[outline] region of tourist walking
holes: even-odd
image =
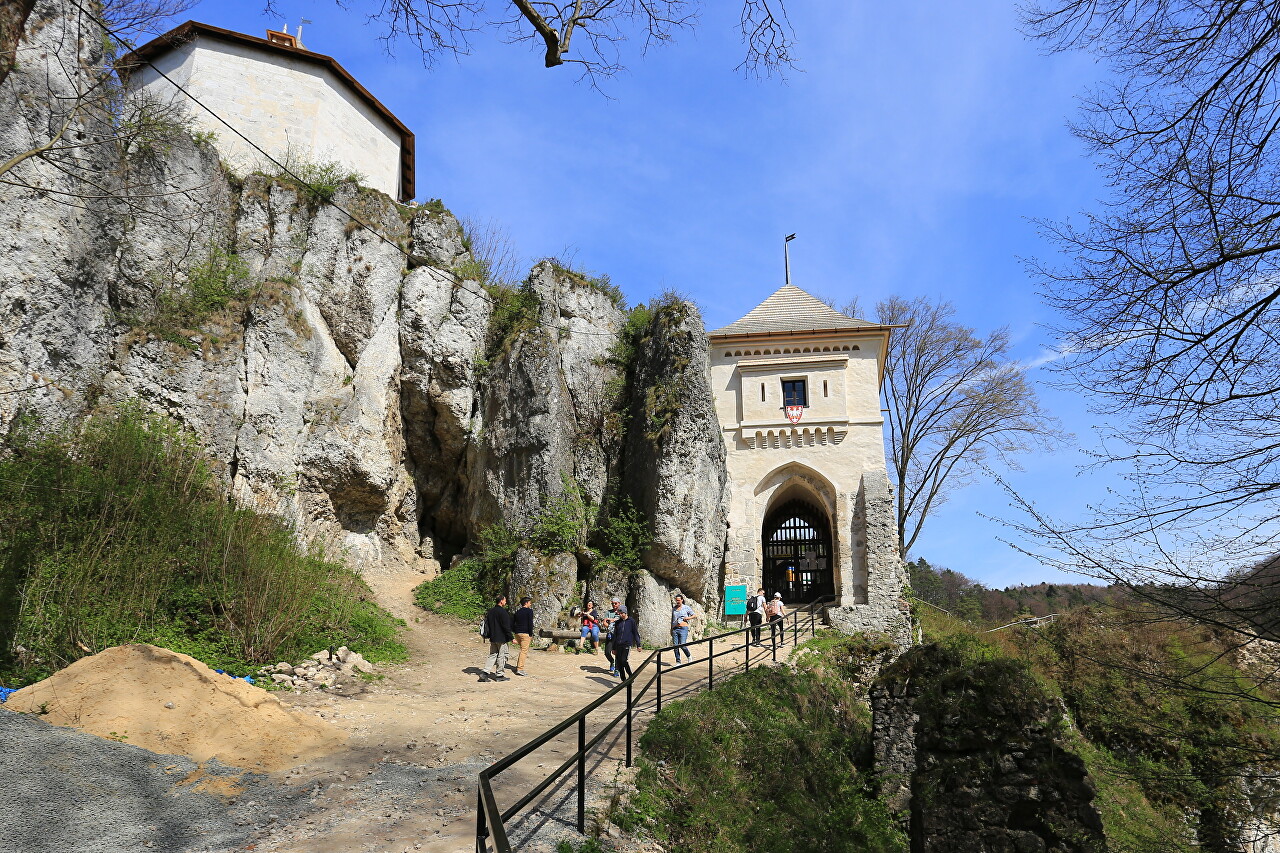
[[[489,642],[489,652],[484,669],[478,681],[497,680],[506,680],[505,670],[507,662],[507,645],[514,637],[514,629],[510,612],[506,609],[507,599],[506,595],[499,595],[494,605],[486,612],[482,628],[482,634]]]
[[[609,675],[618,675],[612,650],[613,629],[618,619],[618,610],[621,605],[620,599],[615,597],[610,600],[610,609],[604,614],[603,625],[605,633],[603,643],[605,656],[610,668]]]
[[[589,636],[592,641],[592,652],[595,653],[600,644],[600,630],[602,619],[593,601],[588,600],[585,605],[581,617],[581,639],[584,645]]]
[[[629,617],[627,607],[620,605],[617,607],[618,619],[614,626],[613,639],[613,652],[616,670],[619,678],[624,680],[633,674],[629,662],[629,654],[632,648],[641,644],[636,622]]]
[[[512,620],[515,637],[519,650],[516,666],[516,675],[521,676],[528,675],[525,669],[528,652],[534,632],[534,613],[531,607],[532,598],[525,596],[520,601],[520,606],[513,616]]]
[[[783,631],[783,620],[786,614],[785,607],[782,600],[781,592],[775,592],[773,597],[765,607],[765,613],[771,629],[771,641],[775,648]]]
[[[763,621],[766,601],[763,586],[747,601],[747,615],[751,628],[750,632],[753,644],[761,645],[761,625]]]
[[[687,661],[692,661],[692,656],[687,646],[690,628],[690,622],[694,617],[694,610],[686,604],[683,595],[677,594],[674,599],[671,628],[672,634],[672,642],[675,649],[675,662],[679,664],[682,649]]]

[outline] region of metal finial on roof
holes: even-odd
[[[789,262],[789,242],[794,239],[797,235],[793,233],[784,237],[784,256],[785,278],[785,285],[790,286],[791,284]]]

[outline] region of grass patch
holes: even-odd
[[[476,366],[482,372],[486,372],[494,361],[508,354],[518,338],[537,327],[541,302],[531,283],[527,281],[518,287],[513,288],[498,284],[485,284],[484,288],[492,299],[494,304],[487,327],[484,354]]]
[[[906,837],[895,827],[885,807],[871,794],[868,776],[859,769],[869,762],[870,716],[840,679],[787,668],[762,668],[730,678],[714,690],[666,706],[650,724],[640,743],[645,755],[640,761],[636,792],[614,820],[628,832],[644,828],[674,849],[729,853],[780,853],[798,850],[822,850],[834,853],[887,853],[907,850]]]
[[[331,645],[347,645],[373,660],[398,660],[406,655],[397,635],[402,624],[368,600],[368,589],[356,574],[298,542],[292,530],[277,518],[261,515],[228,501],[196,442],[171,421],[126,408],[55,428],[30,420],[16,423],[5,438],[0,467],[0,672],[7,683],[35,681],[83,656],[122,643],[151,642],[188,654],[216,667],[241,675],[283,658],[300,659]]]
[[[550,263],[555,273],[580,285],[587,286],[607,296],[617,309],[624,311],[627,309],[625,296],[619,287],[613,283],[609,275],[605,274],[596,274],[574,269],[564,262],[557,258],[545,258],[544,262]]]
[[[190,265],[186,271],[186,280],[158,289],[154,311],[140,325],[158,338],[194,351],[198,345],[191,339],[210,316],[253,294],[253,286],[248,266],[237,254],[212,246],[202,259]]]

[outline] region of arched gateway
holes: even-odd
[[[801,499],[794,499],[773,510],[766,517],[763,530],[763,561],[762,586],[771,592],[781,592],[785,601],[807,602],[836,593],[832,570],[832,539],[829,521],[824,510]]]
[[[897,548],[895,515],[885,467],[879,394],[890,328],[845,316],[799,288],[787,284],[737,322],[711,332],[711,369],[716,408],[725,441],[730,482],[729,537],[724,573],[783,594],[788,603],[800,603],[825,595],[838,596],[841,628],[901,633],[903,621],[899,601],[905,573]]]

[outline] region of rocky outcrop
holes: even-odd
[[[1039,685],[1023,662],[1006,658],[992,658],[959,644],[916,646],[887,667],[871,691],[874,751],[882,798],[895,810],[906,813],[913,851],[987,850],[1006,853],[1053,851],[1090,853],[1107,849],[1101,817],[1093,802],[1096,792],[1083,763],[1062,739],[1062,705]]]
[[[645,557],[646,568],[654,578],[641,580],[638,590],[678,586],[713,612],[718,609],[727,523],[725,512],[727,477],[724,446],[710,388],[709,345],[698,310],[686,302],[671,299],[660,304],[643,338],[631,375],[629,423],[624,460],[628,492],[652,525],[653,541]]]
[[[624,318],[609,296],[579,277],[566,273],[548,260],[535,267],[524,287],[524,302],[513,322],[514,329],[489,364],[480,402],[479,424],[484,434],[473,445],[468,467],[476,474],[470,479],[468,497],[473,526],[509,519],[528,519],[552,497],[562,494],[567,483],[577,484],[592,503],[602,503],[612,462],[604,445],[601,427],[606,409],[605,385],[617,372],[606,361]]]
[[[562,613],[583,602],[574,600],[578,573],[578,564],[573,554],[542,555],[529,548],[522,548],[517,551],[511,584],[513,604],[518,603],[522,596],[532,596],[535,626],[539,628],[556,626]],[[566,624],[573,628],[578,626],[566,620]]]

